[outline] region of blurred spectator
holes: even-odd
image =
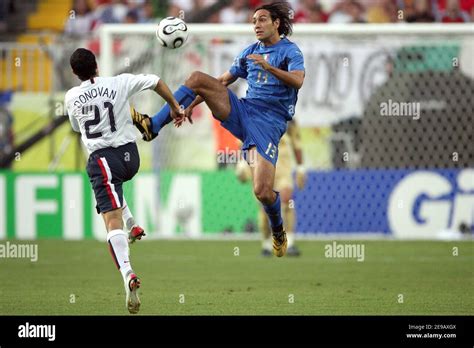
[[[186,21],[186,17],[191,16],[193,12],[199,11],[215,3],[218,0],[170,0],[170,5],[168,11],[168,16],[172,16],[182,18]]]
[[[193,10],[194,2],[193,0],[171,0],[169,1],[168,16],[178,17],[182,17],[184,15],[189,14]]]
[[[408,23],[415,22],[434,22],[435,20],[434,15],[433,17],[432,11],[431,4],[429,0],[415,0],[412,2],[412,6],[410,5],[405,8],[406,20]]]
[[[97,21],[97,25],[109,23],[123,23],[128,12],[128,8],[125,0],[114,0],[110,1],[102,1],[100,5],[96,8],[95,13]]]
[[[150,23],[155,22],[154,8],[152,2],[147,0],[139,10],[139,22],[142,23]]]
[[[0,0],[0,32],[6,31],[7,27],[7,21],[6,23],[7,15],[8,15],[10,11],[10,7],[11,1],[9,0]]]
[[[327,22],[328,16],[323,10],[321,5],[319,1],[311,0],[300,0],[296,7],[296,11],[294,19],[294,23],[322,23]]]
[[[129,10],[139,9],[140,8],[144,6],[144,4],[148,1],[144,0],[126,0],[125,2],[128,6]]]
[[[248,18],[249,14],[248,5],[249,5],[248,0],[233,0],[231,6],[223,9],[220,13],[220,23],[244,23],[248,22]]]
[[[439,21],[445,23],[458,23],[469,22],[470,18],[468,13],[460,9],[459,0],[446,0],[446,9],[440,13]]]
[[[65,26],[65,30],[66,34],[74,36],[78,36],[88,34],[92,28],[93,24],[93,15],[89,6],[87,0],[75,0],[73,8],[70,14]]]
[[[65,27],[65,33],[72,35],[84,35],[95,29],[104,23],[152,23],[156,21],[158,12],[161,19],[164,15],[180,17],[188,21],[211,23],[248,23],[256,7],[275,1],[273,0],[228,0],[228,2],[211,0],[74,0],[74,15],[69,18]],[[432,22],[436,20],[444,23],[461,22],[467,22],[474,19],[474,0],[343,0],[339,1],[327,0],[288,0],[294,10],[294,23],[395,23],[401,20],[409,22]],[[5,20],[6,14],[12,6],[14,0],[0,0],[0,32],[2,25],[1,20]],[[92,12],[89,5],[95,6]],[[399,18],[400,9],[403,16]]]
[[[138,23],[139,18],[138,11],[139,10],[133,9],[127,12],[125,19],[125,23],[128,24],[134,24]]]
[[[395,0],[374,0],[368,5],[367,14],[367,23],[393,23],[398,22],[398,9]]]
[[[315,4],[309,8],[309,22],[312,23],[326,23],[328,20],[328,16],[323,10],[321,5],[319,4]]]
[[[364,10],[362,6],[358,1],[352,0],[345,0],[337,3],[329,17],[328,22],[331,23],[365,23],[364,16]]]
[[[467,12],[465,13],[470,13],[472,9],[474,6],[474,0],[459,0],[458,2],[461,10]],[[441,12],[445,10],[446,10],[448,0],[437,0],[436,3],[436,11]]]

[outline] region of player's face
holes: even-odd
[[[256,12],[253,17],[254,30],[256,34],[256,38],[261,41],[267,40],[273,36],[278,33],[279,20],[277,19],[273,23],[269,11],[261,9]]]

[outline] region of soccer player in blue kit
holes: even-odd
[[[254,30],[258,41],[245,49],[236,58],[231,68],[217,79],[201,72],[193,72],[183,85],[174,93],[174,97],[185,110],[184,115],[173,123],[178,127],[188,118],[192,124],[191,116],[194,107],[205,100],[215,118],[221,121],[221,125],[243,142],[242,149],[251,168],[254,193],[263,206],[272,228],[273,252],[278,258],[286,254],[287,240],[281,215],[281,205],[279,193],[273,190],[276,164],[278,157],[278,144],[294,114],[298,91],[302,87],[305,75],[303,55],[297,45],[286,38],[292,33],[291,8],[287,2],[279,2],[261,6],[255,10],[253,17]],[[137,112],[132,112],[132,117],[135,124],[141,131],[145,140],[149,141],[156,137],[161,128],[171,121],[169,106],[166,104],[157,114],[150,118]],[[236,81],[239,77],[248,80],[248,90],[245,98],[238,99],[236,95],[226,87]]]

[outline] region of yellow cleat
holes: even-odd
[[[288,242],[287,241],[286,232],[282,231],[280,235],[278,237],[273,234],[272,233],[273,245],[273,254],[278,257],[282,257],[286,254]]]
[[[147,114],[142,114],[137,111],[132,107],[130,107],[130,112],[132,117],[133,123],[138,129],[141,132],[143,140],[148,141],[148,142],[154,139],[158,134],[153,133],[152,130],[151,125],[150,118]]]

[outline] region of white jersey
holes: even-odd
[[[94,77],[94,84],[89,80],[83,81],[80,86],[75,87],[66,92],[65,103],[72,127],[76,131],[81,133],[83,142],[90,154],[99,149],[111,147],[115,148],[128,143],[136,141],[136,134],[130,114],[129,98],[136,93],[148,89],[154,89],[159,81],[159,77],[155,75],[144,75],[123,74],[113,77]]]

